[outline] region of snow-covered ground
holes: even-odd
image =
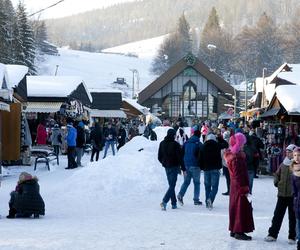
[[[167,183],[164,171],[157,159],[157,152],[159,141],[155,142],[149,141],[142,137],[136,137],[119,150],[115,157],[109,155],[106,159],[91,163],[89,161],[89,155],[84,156],[84,167],[73,170],[65,170],[67,161],[65,156],[61,156],[61,162],[60,166],[52,165],[50,173],[43,164],[34,172],[32,167],[11,167],[9,171],[10,175],[2,180],[0,191],[0,213],[3,217],[0,221],[1,227],[0,250],[62,250],[96,250],[105,249],[123,250],[158,249],[171,250],[176,249],[193,250],[232,249],[237,250],[250,249],[279,250],[296,248],[287,244],[287,218],[285,218],[277,243],[265,243],[262,238],[267,235],[276,201],[276,191],[271,177],[262,176],[254,181],[253,198],[254,216],[256,229],[252,235],[254,239],[250,242],[238,241],[229,237],[228,226],[228,197],[222,196],[221,192],[225,192],[225,177],[221,177],[219,192],[212,211],[207,210],[204,206],[194,206],[192,199],[193,185],[189,188],[185,198],[185,205],[173,211],[169,206],[166,211],[161,211],[159,205],[167,187]],[[10,191],[14,189],[19,173],[25,170],[35,174],[39,177],[41,193],[46,203],[46,216],[39,219],[6,219]],[[158,138],[163,138],[167,128],[157,128]],[[201,200],[204,200],[203,174],[201,176]],[[183,181],[183,177],[179,176],[176,189],[177,193]]]

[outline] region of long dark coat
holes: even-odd
[[[249,181],[246,163],[246,157],[244,152],[239,152],[235,154],[230,151],[231,150],[226,150],[224,155],[229,169],[231,183],[230,184],[230,191],[229,214],[229,231],[236,233],[246,233],[254,231],[254,224],[252,212],[252,208],[251,204],[248,200],[246,195],[249,194]]]
[[[15,192],[12,193],[12,207],[16,209],[17,213],[22,214],[37,214],[44,215],[45,213],[45,205],[43,200],[39,192],[39,185],[36,179],[30,179],[32,180],[27,180],[19,184],[18,185]]]

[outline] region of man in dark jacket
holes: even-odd
[[[206,207],[211,210],[213,207],[213,203],[217,194],[218,190],[220,174],[220,170],[222,166],[221,150],[228,147],[228,143],[223,139],[219,135],[218,139],[214,134],[209,134],[206,136],[206,140],[203,147],[203,152],[201,161],[200,166],[203,171],[204,169],[204,181],[205,187],[206,203]]]
[[[254,178],[258,178],[257,172],[259,167],[259,162],[262,157],[261,149],[262,150],[264,149],[264,145],[261,139],[257,136],[255,132],[251,131],[250,130],[249,134],[252,141],[253,145],[256,150],[257,153],[255,154],[254,159],[253,165],[254,167]]]
[[[202,201],[201,203],[199,199],[200,193],[200,175],[201,171],[200,166],[200,162],[198,161],[198,157],[201,152],[203,148],[203,144],[200,141],[200,136],[201,134],[199,130],[195,130],[193,136],[183,145],[184,157],[184,163],[186,170],[186,172],[184,172],[184,182],[181,187],[180,191],[177,196],[177,198],[180,204],[183,205],[183,198],[189,185],[191,181],[191,179],[193,179],[194,187],[194,205],[202,205]]]
[[[96,122],[94,127],[91,132],[90,138],[92,146],[91,162],[93,162],[94,158],[95,153],[96,155],[96,161],[98,161],[99,157],[99,153],[102,146],[102,134],[100,126],[98,122]]]
[[[119,130],[118,133],[118,143],[117,150],[118,150],[123,146],[125,145],[126,139],[126,131],[123,125],[121,125]]]
[[[177,209],[177,203],[175,191],[175,188],[177,180],[177,175],[181,172],[180,167],[182,168],[182,171],[185,171],[183,160],[181,147],[175,140],[176,131],[173,129],[169,129],[166,136],[159,146],[158,155],[158,159],[159,161],[165,169],[168,181],[169,187],[162,201],[161,206],[162,210],[166,210],[167,203],[171,200],[172,209]]]
[[[105,142],[105,146],[103,160],[106,156],[110,145],[111,146],[113,155],[115,155],[115,149],[114,149],[116,138],[116,132],[115,127],[114,129],[110,123],[109,123],[107,128],[104,132]]]
[[[81,159],[84,153],[84,148],[86,141],[84,128],[84,124],[81,120],[76,127],[77,131],[76,146],[76,160],[77,166],[82,166],[81,163]]]

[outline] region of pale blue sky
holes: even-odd
[[[135,1],[133,0],[63,0],[65,1],[56,6],[43,12],[40,18],[44,19],[47,18],[55,18],[74,14],[90,10],[109,6],[118,3],[122,2]],[[50,5],[59,1],[60,0],[22,0],[25,4],[28,14],[29,14],[49,6]],[[12,0],[12,2],[15,6],[20,1],[18,0]]]

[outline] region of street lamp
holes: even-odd
[[[138,73],[137,69],[128,69],[133,73],[132,84],[132,100],[134,98],[135,94],[135,74],[139,74]]]
[[[209,44],[208,43],[207,48],[210,52],[211,61],[210,64],[210,69],[211,71],[215,71],[216,70],[211,67],[213,67],[212,63],[213,65],[213,60],[211,51],[214,51],[214,53],[217,48],[217,46],[213,44]]]

